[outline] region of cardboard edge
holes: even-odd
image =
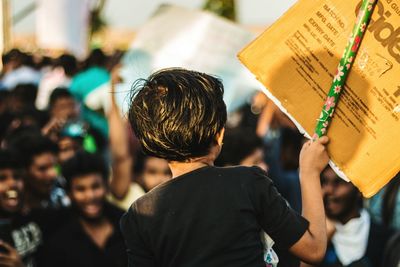
[[[369,191],[363,192],[362,193],[365,198],[369,198],[373,196],[380,190],[388,184],[398,173],[397,169],[394,167],[387,172],[390,173],[391,173],[392,178],[388,180],[384,181],[382,180],[378,180],[378,182],[373,183]]]
[[[302,135],[303,134],[307,139],[311,139],[311,137],[305,130],[297,120],[292,116],[291,116],[278,99],[260,82],[259,81],[261,89],[267,96],[269,98],[273,101],[275,105],[277,105],[282,112],[289,117],[289,118],[295,125]],[[332,160],[331,161],[330,159],[329,164],[338,176],[347,182],[350,182],[350,180]]]

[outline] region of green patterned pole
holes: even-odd
[[[333,115],[341,93],[344,87],[346,80],[355,58],[363,36],[366,31],[369,22],[375,5],[378,0],[363,0],[363,1],[358,14],[356,23],[353,29],[352,34],[349,39],[348,44],[341,59],[335,75],[326,100],[316,126],[314,135],[312,137],[314,140],[318,137],[325,135],[328,127]]]

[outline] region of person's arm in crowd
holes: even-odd
[[[123,199],[129,191],[132,175],[132,167],[133,161],[129,149],[126,123],[122,117],[115,98],[115,85],[119,80],[119,68],[114,68],[111,75],[111,106],[107,116],[109,127],[109,132],[110,146],[112,161],[112,177],[110,185],[111,192],[116,199]]]
[[[51,118],[49,121],[41,130],[42,135],[47,137],[51,139],[52,141],[56,141],[61,130],[65,125],[67,123],[67,119]]]
[[[258,136],[263,137],[267,134],[270,129],[273,118],[275,113],[277,109],[277,107],[272,101],[268,99],[266,103],[266,104],[262,110],[258,119],[257,125],[256,132]]]
[[[290,249],[291,252],[305,262],[312,264],[315,264],[321,261],[326,253],[327,241],[326,221],[321,189],[320,178],[320,174],[327,164],[329,160],[329,158],[325,147],[329,140],[328,137],[324,136],[312,142],[312,141],[305,143],[300,154],[300,178],[303,209],[303,217],[309,221],[309,228],[300,239]]]
[[[23,263],[21,258],[16,249],[7,243],[0,240],[0,267],[25,267],[24,263]]]

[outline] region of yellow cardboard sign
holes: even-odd
[[[400,2],[389,0],[379,0],[375,9],[356,58],[340,100],[327,135],[331,138],[328,149],[332,164],[343,178],[351,180],[367,198],[372,196],[393,178],[400,170]],[[353,28],[361,1],[355,0],[300,0],[274,24],[239,53],[239,59],[265,86],[268,94],[274,101],[298,126],[308,136],[312,135],[333,78],[336,73],[338,64]]]

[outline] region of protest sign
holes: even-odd
[[[372,196],[400,171],[400,140],[398,136],[400,131],[400,79],[398,75],[400,68],[400,4],[391,0],[377,2],[369,27],[362,28],[366,32],[363,42],[355,41],[355,45],[360,45],[356,58],[349,58],[349,63],[355,61],[342,92],[342,96],[327,134],[330,138],[328,149],[332,165],[341,177],[352,181],[366,197]],[[361,1],[320,0],[316,1],[299,0],[293,7],[259,37],[240,52],[239,58],[266,88],[266,92],[274,101],[296,124],[309,138],[314,132],[315,126],[333,79],[343,74],[343,69],[337,68],[353,28]]]

